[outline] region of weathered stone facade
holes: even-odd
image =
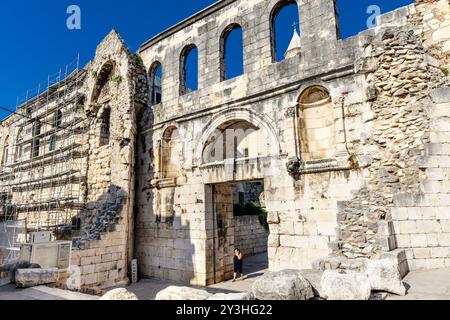
[[[233,250],[238,244],[240,223],[234,216],[234,183],[256,181],[265,186],[261,201],[268,212],[270,232],[267,244],[271,272],[286,269],[359,269],[365,260],[394,256],[402,270],[450,266],[450,121],[450,86],[448,72],[450,61],[450,6],[447,0],[420,2],[381,16],[378,27],[344,40],[340,39],[335,0],[280,1],[276,0],[223,0],[144,43],[136,56],[131,53],[114,31],[99,45],[95,58],[83,71],[79,91],[86,99],[80,122],[85,124],[76,136],[80,139],[80,180],[72,180],[80,189],[81,208],[76,212],[82,224],[73,257],[73,264],[81,267],[82,288],[105,287],[127,281],[130,259],[137,258],[141,276],[168,279],[203,285],[226,280],[232,273]],[[280,6],[297,1],[300,18],[301,37],[292,42],[297,46],[280,62],[274,62],[272,18]],[[234,24],[243,27],[244,75],[223,81],[223,36]],[[184,53],[195,46],[199,53],[199,73],[198,90],[186,93],[183,67]],[[1,151],[17,142],[5,138],[17,136],[11,125],[19,118],[12,116],[1,123]],[[151,104],[155,65],[163,68],[161,100]],[[13,195],[13,201],[20,202],[21,192],[19,188]],[[9,173],[4,165],[2,193]],[[20,165],[21,159],[6,161]]]

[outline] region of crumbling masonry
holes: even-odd
[[[82,290],[114,286],[128,282],[131,259],[138,259],[140,275],[203,285],[223,281],[232,273],[232,252],[238,241],[269,254],[270,270],[323,268],[358,269],[364,260],[389,256],[397,261],[403,274],[415,269],[450,267],[450,86],[448,72],[450,65],[450,5],[448,0],[421,1],[379,17],[379,26],[344,40],[340,38],[335,0],[222,0],[142,44],[138,54],[131,54],[115,30],[99,45],[94,59],[86,66],[28,102],[0,125],[1,172],[0,177],[1,219],[27,219],[29,230],[52,229],[59,238],[73,238],[72,265],[80,267]],[[260,199],[267,211],[270,233],[267,243],[260,243],[264,232],[251,218],[236,219],[233,214],[233,186],[237,183],[257,181],[265,187]],[[298,3],[301,36],[295,35],[284,60],[275,63],[273,20],[280,8],[289,3]],[[223,36],[237,26],[243,29],[244,74],[224,81]],[[199,51],[198,90],[186,90],[184,63],[187,53],[194,47]],[[162,82],[156,86],[155,68],[162,66]],[[223,138],[219,145],[235,146],[231,151],[218,148],[217,137]],[[245,237],[245,232],[255,232],[255,238]],[[245,134],[228,136],[229,130]],[[70,273],[61,278],[62,287]],[[78,228],[72,226],[74,221],[81,222]]]

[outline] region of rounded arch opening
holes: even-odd
[[[244,73],[244,58],[243,35],[243,31],[241,25],[237,23],[233,23],[226,27],[222,33],[220,40],[221,65],[220,72],[221,81],[228,80],[239,76]]]
[[[300,27],[299,23],[300,21],[298,4],[296,0],[281,0],[273,6],[270,16],[271,41],[272,59],[273,62],[279,62],[284,60],[287,49],[292,38],[293,32],[291,31],[296,30],[300,35]]]
[[[150,84],[151,104],[154,105],[161,103],[162,99],[162,82],[163,70],[162,65],[159,61],[155,61],[150,68],[149,72]]]
[[[91,99],[91,103],[95,104],[99,104],[103,103],[102,98],[106,98],[109,92],[109,88],[108,84],[111,83],[112,78],[114,74],[115,65],[116,65],[114,61],[109,61],[104,63],[100,70],[96,75],[96,80],[93,91]]]
[[[191,92],[198,90],[198,60],[199,58],[197,45],[191,44],[184,47],[181,53],[180,58],[180,95],[184,95]]]

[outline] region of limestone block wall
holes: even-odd
[[[133,214],[134,204],[134,167],[136,136],[136,117],[146,104],[148,98],[146,77],[139,59],[129,51],[118,34],[113,30],[98,47],[95,58],[87,67],[88,77],[84,84],[88,104],[85,110],[90,122],[89,132],[86,136],[85,144],[88,149],[87,164],[84,168],[86,179],[84,198],[86,202],[82,216],[82,236],[75,243],[72,259],[72,270],[80,273],[73,276],[79,279],[79,290],[90,291],[101,288],[127,284],[128,280],[128,271],[129,263],[134,256],[134,218]],[[68,285],[61,280],[61,286]]]
[[[428,3],[425,5],[419,3],[416,5],[416,9],[421,17],[421,26],[423,29],[423,33],[424,45],[429,48],[430,55],[441,61],[440,67],[448,70],[450,66],[450,5],[448,0],[437,0]]]
[[[260,224],[258,216],[241,216],[234,218],[235,228],[234,227],[235,246],[241,250],[245,255],[251,256],[259,254],[266,253],[268,248],[268,231]]]
[[[434,1],[426,5],[421,4],[410,8],[412,13],[419,17],[419,28],[427,54],[426,59],[429,69],[434,69],[438,76],[433,78],[434,83],[429,85],[429,97],[426,101],[425,107],[427,112],[429,124],[425,131],[425,152],[422,158],[418,159],[417,164],[424,173],[419,192],[400,195],[395,198],[395,207],[393,211],[394,228],[398,247],[405,250],[410,270],[449,267],[449,205],[448,200],[449,196],[448,161],[449,151],[448,146],[449,100],[450,102],[449,79],[446,70],[448,63],[448,32],[450,5],[447,1]]]
[[[114,227],[111,231],[101,237],[101,240],[85,242],[80,247],[73,250],[72,255],[70,274],[71,278],[64,278],[59,284],[64,287],[70,286],[70,281],[78,281],[82,291],[96,293],[95,288],[103,287],[106,288],[119,285],[127,285],[128,273],[127,241],[126,234],[121,229],[126,227],[118,225]]]
[[[270,214],[271,234],[268,245],[270,269],[297,268],[311,268],[313,262],[331,253],[330,243],[336,240],[338,202],[351,200],[354,192],[364,184],[364,172],[351,171],[351,144],[370,135],[371,125],[368,121],[372,116],[362,76],[354,72],[354,50],[359,44],[358,38],[337,42],[337,27],[333,1],[304,1],[298,5],[310,6],[311,15],[302,19],[303,27],[322,31],[308,36],[301,54],[277,63],[271,61],[270,14],[278,1],[226,1],[200,14],[201,18],[182,23],[143,45],[140,52],[148,71],[156,60],[163,65],[162,103],[152,107],[142,120],[139,147],[137,225],[136,233],[137,251],[141,272],[145,275],[179,280],[184,275],[191,281],[212,281],[214,273],[211,263],[214,259],[214,209],[206,189],[212,184],[260,179],[264,179],[267,209]],[[319,172],[308,172],[294,179],[287,170],[288,161],[302,156],[298,153],[296,111],[300,95],[313,85],[323,86],[330,95],[336,142],[336,154],[330,161],[332,169],[319,163],[312,164]],[[270,149],[265,157],[236,161],[227,158],[224,162],[207,164],[202,161],[202,152],[210,133],[226,123],[239,120],[247,121],[265,131]],[[219,42],[221,31],[232,22],[241,22],[244,29],[244,57],[245,71],[242,76],[223,82],[219,80]],[[158,150],[165,130],[173,126],[177,127],[183,140],[181,169],[178,177],[170,181],[158,178],[159,157]],[[199,90],[182,96],[178,92],[180,50],[191,42],[197,45],[200,57]],[[174,221],[186,221],[186,228],[195,228],[191,233],[196,236],[185,235],[186,229],[160,218],[167,210],[160,206],[173,198]],[[175,254],[169,256],[163,248],[168,248],[181,238],[187,246],[194,246],[195,254]],[[367,166],[366,158],[361,157],[362,166]],[[180,272],[187,262],[189,267]],[[249,12],[240,16],[237,12]]]
[[[434,104],[430,105],[431,127],[430,143],[426,144],[427,151],[425,156],[422,160],[421,165],[427,177],[421,184],[421,191],[420,195],[407,194],[397,198],[397,207],[393,209],[394,226],[396,233],[398,247],[406,250],[410,270],[442,268],[450,266],[450,204],[449,200],[450,182],[449,142],[450,88],[442,88],[430,93]]]

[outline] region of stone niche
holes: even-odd
[[[299,103],[299,127],[301,151],[303,160],[310,161],[328,159],[334,157],[336,150],[336,144],[335,123],[333,113],[333,104],[329,94],[323,87],[315,86],[308,89],[300,96]]]

